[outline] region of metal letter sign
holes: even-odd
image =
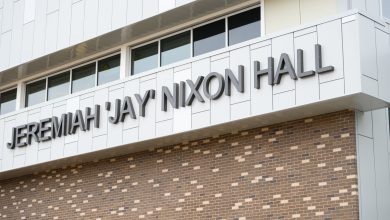
[[[216,100],[223,95],[232,96],[232,85],[238,93],[244,93],[244,79],[246,71],[245,66],[239,65],[236,74],[232,69],[226,68],[224,74],[216,72],[212,72],[205,76],[199,76],[195,82],[188,80],[177,83],[173,83],[172,90],[167,86],[162,86],[161,91],[161,111],[167,111],[169,105],[173,108],[183,108],[187,106],[191,106],[194,101],[205,102],[205,98],[212,100]],[[73,113],[64,113],[60,118],[56,117],[47,118],[40,121],[18,126],[12,129],[12,141],[6,145],[10,149],[30,145],[32,141],[39,142],[43,142],[69,135],[75,134],[78,130],[84,132],[91,130],[91,122],[94,128],[99,128],[100,118],[100,106],[95,104],[93,112],[89,107],[85,109],[84,114],[81,110],[77,110]],[[279,61],[275,74],[274,57],[268,57],[268,63],[264,65],[258,61],[254,61],[253,66],[254,89],[260,89],[261,76],[267,76],[268,85],[272,86],[279,85],[284,75],[289,75],[290,79],[294,80],[334,71],[334,66],[329,66],[323,67],[322,60],[321,45],[314,45],[315,55],[315,70],[304,70],[303,50],[297,49],[297,71],[295,70],[288,54],[284,53],[280,55]],[[114,106],[114,116],[109,116],[108,121],[113,124],[122,123],[126,120],[126,115],[132,120],[137,118],[134,108],[133,100],[130,96],[126,96],[122,99],[116,99],[114,105],[110,102],[105,102],[105,107],[106,111],[111,111],[111,106]],[[143,97],[139,94],[133,94],[138,105],[138,117],[146,117],[146,108],[151,99],[155,99],[156,91],[151,89],[143,93]],[[186,97],[186,88],[189,88],[189,93]],[[204,96],[203,98],[199,90],[203,91]],[[216,86],[213,90],[211,86]]]

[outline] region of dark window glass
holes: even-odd
[[[190,31],[188,31],[162,40],[161,43],[161,66],[173,63],[190,57]]]
[[[197,28],[193,30],[193,37],[194,45],[193,52],[194,56],[195,56],[209,52],[215,50],[222,48],[225,46],[225,20],[223,19],[218,21],[217,21]]]
[[[132,74],[137,74],[157,67],[158,65],[158,42],[156,42],[141,47],[136,49],[132,50]]]
[[[383,17],[385,17],[389,19],[390,19],[390,0],[382,0],[382,5]]]
[[[26,85],[26,98],[25,103],[26,107],[31,106],[36,104],[41,103],[45,101],[46,81],[46,79],[42,79],[44,80],[37,81]]]
[[[72,70],[72,93],[84,90],[95,86],[95,69],[96,65],[97,64],[93,63]]]
[[[65,72],[48,78],[48,100],[49,100],[63,96],[69,94],[70,72]]]
[[[100,85],[119,79],[120,67],[120,54],[98,61],[98,85]]]
[[[229,45],[231,45],[255,38],[260,36],[260,8],[255,8],[248,11],[235,15],[232,16],[228,18],[228,27],[229,33],[228,31],[229,37],[228,35],[229,41]]]
[[[5,114],[14,111],[16,107],[16,96],[17,90],[15,89],[13,89],[8,91],[0,94],[0,114]]]

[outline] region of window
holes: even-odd
[[[190,52],[191,40],[190,31],[188,31],[183,33],[161,40],[161,66],[169,64],[185,59],[189,58],[191,56]]]
[[[45,101],[46,79],[44,79],[26,85],[26,96],[25,105],[26,107],[34,105]]]
[[[258,7],[242,13],[232,16],[228,18],[228,33],[229,45],[231,45],[255,38],[260,36],[260,8]]]
[[[193,49],[193,55],[195,56],[199,55],[215,50],[225,47],[225,20],[223,19],[218,21],[217,21],[197,28],[193,30],[193,38],[194,42]]]
[[[119,54],[114,56],[98,61],[98,85],[100,85],[119,79],[120,69],[120,56]]]
[[[70,72],[65,72],[48,78],[48,100],[50,100],[69,94],[70,73]]]
[[[158,42],[155,42],[132,50],[132,74],[136,74],[139,73],[158,67]]]
[[[5,114],[14,111],[16,107],[16,95],[17,91],[16,89],[12,89],[12,90],[7,91],[0,94],[0,114]]]
[[[382,0],[382,13],[383,17],[385,17],[389,19],[390,19],[390,0]]]
[[[72,93],[84,90],[95,86],[95,80],[96,64],[95,62],[72,70]]]

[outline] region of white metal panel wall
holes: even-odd
[[[77,1],[67,0],[21,0],[17,1],[11,0],[1,0],[2,4],[0,8],[0,71],[4,70],[58,50],[62,49],[116,29],[136,22],[140,20],[191,2],[195,0],[133,0],[81,0]],[[33,43],[33,49],[30,48]]]
[[[359,39],[366,39],[360,28],[364,27],[360,19],[367,19],[357,14],[351,17],[334,19],[327,22],[264,39],[255,39],[181,62],[176,66],[172,65],[142,74],[130,77],[34,106],[0,117],[0,130],[5,131],[1,140],[1,171],[10,170],[25,165],[31,165],[41,162],[46,162],[70,156],[94,151],[154,138],[232,121],[238,119],[261,115],[277,111],[296,107],[325,100],[332,97],[339,97],[362,92],[359,88],[364,81],[359,62],[361,58],[360,54],[364,52],[361,48]],[[245,73],[245,93],[240,94],[233,90],[232,96],[223,96],[216,100],[199,103],[196,99],[191,107],[173,109],[169,106],[167,112],[161,112],[161,99],[160,88],[164,85],[172,89],[172,83],[191,79],[195,81],[198,76],[203,76],[214,71],[224,74],[225,68],[230,68],[237,74],[237,65],[244,65]],[[91,107],[97,104],[101,106],[100,127],[87,132],[81,132],[44,143],[34,144],[25,148],[13,150],[6,149],[6,142],[10,141],[11,128],[30,121],[38,121],[44,118]],[[268,85],[266,76],[261,78],[261,86],[259,90],[253,88],[253,61],[260,61],[262,70],[267,67],[267,60],[268,56],[275,56],[277,65],[280,54],[284,52],[288,53],[292,62],[296,63],[295,59],[296,49],[304,49],[304,63],[307,70],[313,68],[313,60],[314,46],[317,42],[323,44],[323,55],[324,65],[332,65],[336,68],[334,72],[293,81],[287,74],[282,77],[282,83],[272,87]],[[156,98],[149,101],[146,108],[146,117],[139,117],[135,120],[127,117],[125,121],[116,125],[111,125],[108,121],[108,113],[104,108],[106,100],[113,102],[117,98],[122,99],[125,95],[132,97],[136,113],[138,114],[138,105],[133,95],[138,92],[143,97],[145,90],[153,89],[157,91]],[[389,33],[381,30],[374,47],[366,47],[370,54],[378,54],[378,70],[385,78],[386,70],[382,55],[387,53],[377,49],[388,45]],[[369,86],[379,88],[378,80],[382,79],[380,73],[377,80]],[[389,93],[388,87],[383,86],[382,93]],[[333,45],[341,45],[343,51],[339,48]],[[377,27],[375,23],[367,22]],[[212,91],[216,87],[212,85]],[[204,95],[201,88],[200,93]]]

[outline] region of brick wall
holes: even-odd
[[[354,114],[351,110],[334,113],[228,134],[128,155],[64,168],[0,181],[0,217],[12,219],[197,219],[235,219],[239,220],[260,219],[358,219],[357,172],[356,163]]]

